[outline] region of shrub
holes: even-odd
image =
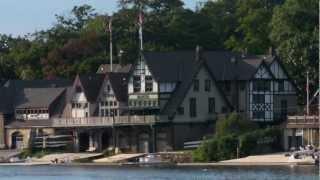
[[[194,162],[208,162],[209,160],[208,147],[209,145],[208,141],[203,141],[203,142],[198,148],[193,151],[192,152],[192,158]]]
[[[242,135],[239,137],[240,145],[240,151],[242,156],[245,156],[255,154],[269,153],[276,152],[282,150],[281,143],[281,139],[282,135],[281,134],[281,130],[277,128],[265,128],[267,129],[257,130],[250,133],[246,133]]]
[[[216,124],[216,136],[227,136],[232,134],[237,135],[238,135],[255,130],[259,127],[253,122],[248,120],[243,119],[238,115],[235,113],[233,113],[229,115],[224,119],[218,120]]]
[[[226,136],[218,137],[216,136],[209,140],[205,141],[195,150],[192,152],[193,161],[197,162],[201,162],[218,161],[234,158],[236,157],[236,152],[238,141],[237,137],[232,135],[228,135],[230,136]]]

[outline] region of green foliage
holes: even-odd
[[[272,17],[274,7],[281,4],[283,0],[244,0],[236,2],[236,9],[237,25],[235,29],[235,33],[231,35],[225,43],[226,46],[236,51],[247,51],[248,53],[261,54],[266,53],[268,49],[271,45],[270,38],[269,40],[268,35],[271,30],[270,24]]]
[[[288,71],[298,83],[299,87],[302,88],[305,80],[305,73],[301,73],[301,68],[309,70],[313,80],[317,79],[316,66],[318,58],[318,34],[319,30],[318,13],[318,0],[305,0],[301,1],[291,0],[225,0],[207,1],[199,8],[194,11],[185,8],[182,0],[119,0],[119,10],[112,15],[113,27],[114,60],[123,63],[132,63],[136,60],[139,53],[138,25],[137,21],[140,8],[144,10],[144,22],[143,27],[145,51],[170,51],[192,49],[197,45],[201,45],[207,50],[231,50],[235,51],[261,54],[266,53],[270,46],[274,47],[287,67]],[[24,37],[13,37],[0,34],[0,79],[14,78],[25,79],[33,79],[63,77],[72,78],[78,73],[95,72],[100,62],[109,62],[109,34],[106,30],[107,26],[108,15],[96,13],[93,7],[85,4],[80,6],[76,6],[66,15],[56,15],[56,23],[47,30],[40,31]],[[121,49],[124,53],[120,59],[117,55]]]
[[[288,67],[290,73],[297,82],[300,87],[304,87],[306,76],[306,71],[310,72],[311,79],[317,80],[317,64],[319,61],[319,23],[318,19],[319,11],[318,13],[319,0],[305,0],[301,1],[293,0],[287,0],[283,5],[276,8],[273,15],[271,24],[272,30],[270,34],[270,37],[273,43],[277,45],[276,48],[278,53],[283,60],[284,64]]]
[[[235,113],[232,113],[224,119],[218,120],[216,124],[216,132],[212,139],[205,140],[197,149],[193,151],[192,155],[194,162],[204,162],[219,161],[229,159],[233,159],[237,157],[237,148],[239,151],[239,156],[246,156],[256,154],[268,153],[275,152],[281,150],[281,136],[282,138],[281,130],[277,128],[272,128],[260,129],[256,124],[251,121],[245,120],[240,118],[240,116]]]
[[[220,136],[219,137],[228,135],[232,134],[237,135],[257,129],[257,125],[253,122],[245,119],[242,119],[239,114],[238,116],[236,113],[232,113],[229,115],[224,119],[219,119],[216,123],[216,136]]]
[[[282,138],[281,130],[277,128],[265,128],[267,129],[253,131],[253,132],[244,134],[239,137],[240,145],[240,152],[242,156],[245,156],[253,154],[259,154],[276,152],[282,150],[281,143],[281,136]]]
[[[198,162],[207,162],[218,161],[235,158],[237,154],[237,151],[238,139],[236,136],[232,135],[229,135],[220,137],[216,136],[215,135],[212,139],[204,141],[197,149],[193,151],[192,155],[193,159],[193,161]]]

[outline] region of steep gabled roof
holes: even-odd
[[[100,74],[90,73],[92,74],[78,75],[78,76],[85,95],[87,99],[89,102],[93,102],[96,101],[100,91],[100,89],[103,83],[104,77],[105,79],[105,74]]]
[[[15,104],[14,104],[16,108],[49,108],[53,101],[57,99],[65,90],[65,88],[25,88],[17,94],[15,96]]]
[[[127,89],[128,83],[128,73],[108,73],[107,76],[114,92],[116,97],[118,101],[125,102],[128,100],[128,93]]]
[[[227,51],[207,51],[202,53],[205,60],[211,73],[213,73],[217,81],[227,81],[236,79],[239,80],[250,80],[257,69],[264,60],[267,64],[271,63],[274,59],[270,56],[250,56],[242,57],[240,54]],[[195,59],[195,52],[191,51],[179,51],[175,52],[145,52],[142,54],[143,58],[150,69],[151,73],[158,82],[177,82],[182,81],[185,75],[192,71]]]
[[[183,81],[183,79],[190,75],[190,71],[191,73],[194,69],[195,61],[195,52],[191,51],[178,51],[176,52],[144,52],[142,55],[150,70],[155,79],[159,82],[174,82]]]
[[[216,79],[212,73],[210,72],[208,67],[205,61],[201,61],[195,65],[192,73],[191,71],[190,74],[193,75],[189,77],[184,79],[185,80],[181,82],[174,92],[171,99],[167,103],[162,111],[162,113],[167,115],[172,116],[176,111],[183,101],[187,93],[192,86],[193,81],[196,76],[201,69],[201,68],[205,68],[209,73],[212,79],[216,82]],[[219,86],[215,83],[218,91],[228,107],[232,108],[232,106]]]
[[[0,87],[0,111],[1,113],[5,113],[5,114],[13,112],[13,94],[15,93],[8,88],[4,87]]]
[[[26,98],[23,96],[25,92],[25,89],[35,89],[42,88],[46,89],[51,88],[64,88],[72,85],[72,81],[61,79],[59,80],[9,80],[5,83],[3,87],[0,87],[0,112],[10,114],[14,112],[14,109],[18,103],[22,101],[20,100]],[[47,94],[43,95],[40,100],[46,100],[44,99],[51,95],[47,91]],[[39,98],[37,94],[35,94],[35,98]]]

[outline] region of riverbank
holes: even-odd
[[[107,161],[103,159],[105,161],[81,162],[76,162],[71,160],[85,158],[96,157],[102,154],[84,153],[77,153],[79,154],[71,153],[65,153],[63,154],[53,154],[45,156],[40,159],[33,159],[26,163],[0,163],[0,167],[2,165],[52,165],[52,160],[56,158],[61,159],[69,159],[61,163],[55,164],[53,165],[81,166],[166,166],[189,167],[204,167],[227,166],[286,166],[309,165],[314,165],[314,160],[310,158],[302,159],[291,159],[285,155],[285,153],[270,154],[264,155],[258,155],[245,157],[243,158],[227,160],[218,162],[206,163],[180,163],[146,164],[141,164],[137,163],[133,164],[128,164],[121,162],[117,162]],[[124,154],[123,156],[127,157],[128,155]],[[108,158],[114,160],[111,156]],[[120,156],[119,154],[114,157]],[[137,154],[134,155],[137,156]]]

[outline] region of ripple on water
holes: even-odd
[[[121,167],[86,166],[2,166],[0,169],[0,179],[34,180],[38,179],[51,180],[89,180],[93,179],[104,180],[216,180],[253,180],[257,179],[266,180],[285,180],[289,179],[296,180],[313,180],[318,179],[319,168],[312,166],[296,166],[292,167],[286,166],[279,166],[247,167],[224,167],[202,168],[191,167],[187,168],[153,168]]]

